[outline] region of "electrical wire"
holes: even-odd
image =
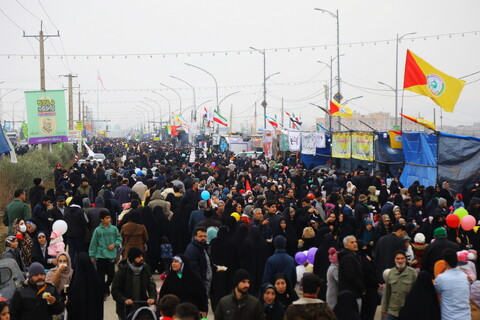
[[[24,10],[28,12],[31,16],[40,21],[43,21],[35,15],[22,4],[19,0],[15,0]]]
[[[16,23],[1,9],[0,10],[11,23],[12,21],[12,25],[13,24],[19,29],[23,31],[25,30],[23,29]]]

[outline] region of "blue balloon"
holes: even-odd
[[[208,191],[204,190],[203,192],[202,190],[201,197],[203,200],[207,200],[210,199],[210,193]]]
[[[140,170],[139,171],[138,170],[136,174],[138,175],[136,176],[139,176],[143,175],[143,172]]]

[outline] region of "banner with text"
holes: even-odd
[[[374,135],[372,133],[360,132],[352,132],[352,157],[355,159],[370,161],[374,161],[374,157],[373,148],[374,150],[373,139]]]
[[[67,142],[68,138],[64,90],[51,90],[47,91],[25,91],[26,106],[28,125],[28,143],[33,144]]]
[[[332,157],[337,158],[347,158],[347,159],[351,158],[351,137],[349,132],[340,132],[336,133],[333,133],[332,140]]]
[[[312,132],[302,132],[301,137],[302,135],[302,144],[301,142],[302,148],[302,154],[313,155],[315,155],[316,149],[316,145],[315,134]]]
[[[296,151],[300,151],[301,143],[301,133],[302,132],[298,131],[289,130],[288,133],[289,151],[296,152]]]

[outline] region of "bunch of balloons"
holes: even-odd
[[[309,251],[305,250],[306,251],[296,253],[295,257],[295,261],[300,265],[304,264],[307,260],[309,264],[314,264],[315,259],[315,255],[318,249],[319,248],[313,247],[308,250]]]
[[[446,223],[448,227],[455,228],[461,226],[463,230],[468,231],[472,230],[475,226],[476,225],[476,221],[474,217],[468,214],[467,210],[462,207],[455,210],[454,213],[448,215],[446,219]]]

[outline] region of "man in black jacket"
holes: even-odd
[[[156,286],[151,274],[151,271],[148,265],[144,263],[143,254],[140,249],[133,247],[128,251],[128,258],[126,261],[119,264],[119,268],[113,279],[112,288],[112,296],[116,303],[116,312],[120,320],[126,319],[125,309],[127,309],[127,314],[130,314],[135,309],[134,301],[146,301],[150,305],[154,303],[157,294],[156,290]]]
[[[71,201],[65,215],[65,222],[67,223],[68,229],[66,234],[68,238],[68,252],[72,261],[72,265],[74,265],[75,257],[76,254],[82,252],[87,252],[87,247],[85,243],[86,229],[88,223],[88,219],[85,213],[82,208],[82,196],[75,196]]]
[[[446,239],[447,233],[445,229],[441,227],[435,229],[434,232],[435,241],[427,246],[425,250],[424,254],[422,258],[422,270],[427,271],[434,275],[434,266],[436,262],[443,259],[443,251],[448,248],[452,249],[456,252],[460,250],[460,248],[457,244]]]
[[[29,195],[29,199],[31,204],[31,209],[33,210],[37,204],[37,203],[41,202],[41,200],[45,195],[45,188],[43,184],[43,180],[40,178],[35,178],[33,181],[34,185],[35,186],[30,189]]]
[[[207,235],[205,227],[197,227],[194,232],[194,238],[190,244],[187,247],[184,253],[185,257],[189,260],[191,269],[194,274],[204,283],[208,297],[210,291],[212,278],[215,271],[209,255],[206,249],[206,245]]]
[[[344,247],[345,249],[338,253],[339,267],[339,272],[338,276],[339,280],[338,286],[339,291],[348,290],[352,292],[357,300],[358,310],[361,310],[362,299],[365,295],[366,291],[364,284],[363,270],[360,258],[357,254],[358,248],[357,239],[353,236],[346,236],[343,241]]]
[[[39,262],[35,262],[30,265],[28,272],[30,276],[28,282],[25,282],[21,288],[16,289],[10,304],[10,310],[12,319],[19,320],[29,320],[33,319],[44,320],[51,320],[53,315],[60,314],[64,308],[64,304],[54,286],[46,282],[46,276],[44,267]]]
[[[375,260],[376,278],[379,283],[385,283],[383,276],[384,269],[389,269],[395,267],[395,254],[398,251],[405,251],[405,246],[403,238],[406,234],[406,227],[403,225],[398,223],[394,225],[393,232],[380,238],[375,249]]]

